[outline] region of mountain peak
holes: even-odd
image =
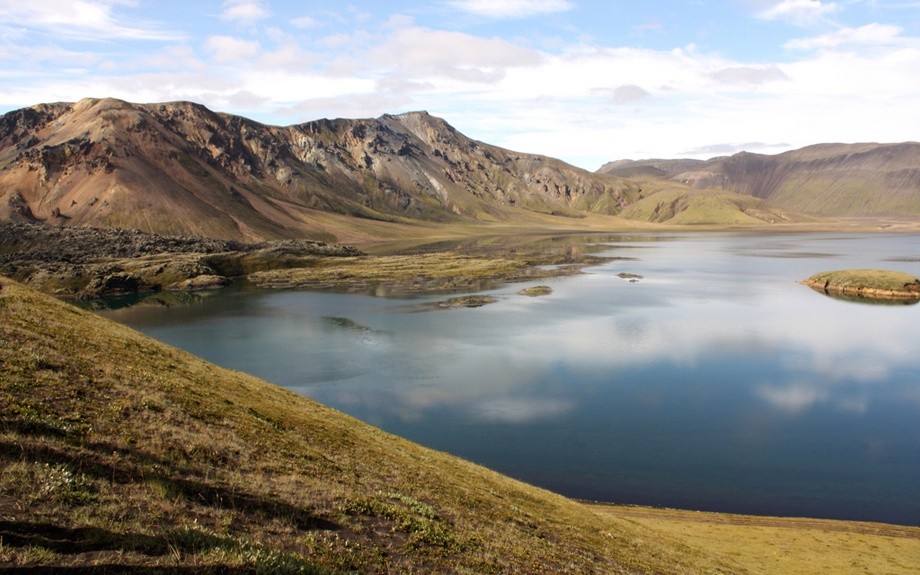
[[[86,98],[74,103],[49,105],[11,112],[0,117],[0,220],[21,219],[59,224],[135,228],[154,233],[250,240],[305,236],[326,241],[337,239],[315,214],[322,212],[387,221],[508,220],[529,211],[575,215],[588,211],[617,213],[627,202],[625,185],[601,175],[474,141],[425,110],[360,120],[320,120],[287,127],[269,126],[234,115],[219,113],[193,102],[134,104],[111,98]]]

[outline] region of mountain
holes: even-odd
[[[646,160],[618,160],[606,163],[599,168],[598,172],[624,177],[630,177],[638,175],[648,175],[660,177],[669,177],[682,172],[687,171],[705,162],[693,159],[648,159]]]
[[[819,144],[775,155],[766,155],[743,152],[702,162],[690,160],[651,160],[638,162],[610,163],[600,169],[605,173],[623,175],[626,169],[656,170],[656,177],[702,189],[725,190],[759,198],[781,208],[819,216],[920,216],[920,142],[906,142],[894,144]]]
[[[291,237],[333,240],[342,218],[330,220],[330,215],[380,222],[496,222],[538,214],[578,216],[587,213],[615,214],[640,195],[638,187],[626,180],[588,172],[548,157],[514,152],[469,139],[441,119],[421,111],[361,120],[321,120],[288,127],[267,126],[241,117],[217,113],[195,103],[134,104],[112,99],[85,99],[75,103],[42,104],[10,112],[0,117],[0,221],[46,221],[58,224],[127,228],[172,235],[192,235],[250,241]]]

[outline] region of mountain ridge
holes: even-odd
[[[317,211],[388,222],[504,221],[520,213],[578,216],[585,212],[615,214],[639,195],[638,187],[620,179],[588,172],[548,157],[510,151],[467,138],[443,120],[421,111],[356,120],[320,120],[284,127],[266,125],[242,117],[212,111],[192,102],[135,104],[113,99],[84,99],[74,103],[40,104],[0,116],[0,220],[50,220],[60,224],[136,228],[157,233],[188,234],[250,241],[304,236],[322,240],[335,239],[318,233],[312,221]]]
[[[657,178],[689,185],[696,189],[713,189],[733,192],[765,200],[778,207],[817,216],[920,216],[920,142],[909,141],[898,143],[828,143],[816,144],[774,155],[758,154],[747,152],[704,160],[647,160],[606,163],[599,171],[622,176],[627,169],[658,170]]]
[[[136,104],[110,98],[88,98],[72,103],[39,104],[0,115],[0,221],[48,222],[55,225],[132,229],[169,236],[193,236],[252,242],[280,239],[370,243],[420,231],[496,225],[576,230],[579,226],[628,227],[633,222],[676,225],[739,226],[814,223],[816,217],[919,217],[920,205],[920,144],[819,144],[773,156],[745,152],[704,161],[683,159],[619,160],[591,173],[551,157],[512,151],[469,138],[442,119],[420,110],[365,119],[323,119],[287,126],[272,126],[189,102]]]

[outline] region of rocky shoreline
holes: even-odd
[[[801,282],[817,291],[830,295],[836,295],[862,299],[879,300],[892,300],[914,302],[920,300],[920,280],[908,274],[902,272],[886,270],[872,270],[859,269],[855,270],[841,270],[816,274]]]
[[[92,298],[169,290],[209,289],[225,285],[233,279],[258,271],[301,266],[316,258],[358,256],[363,253],[352,247],[306,240],[281,240],[247,244],[231,240],[161,235],[132,230],[58,226],[26,223],[1,223],[0,228],[0,274],[58,296]]]
[[[280,240],[249,244],[228,240],[157,235],[133,230],[68,227],[27,223],[0,223],[0,274],[52,295],[65,298],[95,299],[169,291],[187,292],[220,288],[239,278],[265,289],[311,289],[366,293],[382,297],[418,293],[454,293],[479,291],[503,284],[579,273],[584,266],[597,264],[610,258],[598,257],[553,238],[546,247],[532,238],[519,247],[488,247],[470,250],[458,247],[391,255],[367,255],[353,247],[307,240]]]

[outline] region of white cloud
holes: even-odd
[[[819,0],[783,0],[757,13],[758,18],[766,20],[781,20],[800,25],[809,24],[821,20],[828,15],[838,10],[838,5],[833,2],[826,3]]]
[[[576,406],[574,401],[554,398],[526,397],[503,396],[490,398],[471,405],[470,408],[479,419],[492,423],[525,424],[559,418],[572,411]]]
[[[173,31],[164,30],[155,23],[139,21],[135,19],[119,16],[114,13],[116,6],[131,4],[121,0],[0,0],[0,29],[5,30],[9,27],[22,26],[51,32],[60,37],[95,40],[109,40],[115,38],[141,40],[170,41],[182,39],[183,35]]]
[[[252,59],[260,53],[260,46],[258,42],[239,39],[231,36],[211,36],[205,41],[204,48],[210,53],[215,61],[221,63],[233,62]]]
[[[153,54],[143,59],[143,63],[153,68],[164,70],[195,69],[199,70],[204,68],[205,64],[197,58],[193,50],[190,46],[182,44],[170,46],[159,52]]]
[[[807,385],[789,385],[784,387],[765,386],[758,390],[758,394],[773,407],[792,413],[799,413],[827,399],[827,393]]]
[[[268,17],[269,13],[259,0],[225,0],[223,4],[223,10],[221,14],[221,19],[228,21],[232,21],[244,24],[251,24],[261,19]]]
[[[711,73],[710,77],[718,83],[730,85],[751,86],[757,86],[769,82],[787,80],[790,78],[775,65],[767,66],[736,66],[724,68]]]
[[[293,19],[290,21],[291,25],[297,28],[306,29],[317,27],[318,23],[315,18],[308,16],[304,16]]]
[[[321,60],[321,56],[304,51],[296,42],[291,41],[287,41],[275,50],[263,52],[258,59],[258,64],[262,69],[281,70],[288,70],[294,73],[300,73],[305,69],[307,69]]]
[[[857,28],[843,28],[831,33],[810,38],[802,38],[790,40],[784,44],[784,48],[795,50],[807,50],[835,48],[841,46],[852,46],[891,45],[905,40],[901,37],[903,29],[897,26],[873,23]]]
[[[617,104],[631,104],[651,99],[652,95],[646,90],[634,84],[627,85],[619,86],[613,90],[613,101]]]
[[[480,83],[493,84],[501,79],[509,68],[536,65],[544,58],[538,52],[521,47],[500,38],[483,38],[459,32],[435,30],[416,27],[411,27],[392,32],[383,43],[372,50],[371,58],[380,66],[394,69],[400,76],[420,80],[431,77],[449,78],[464,83]]]
[[[477,15],[497,19],[526,18],[542,14],[556,13],[568,11],[573,7],[571,2],[567,0],[448,0],[447,4],[457,9]]]

